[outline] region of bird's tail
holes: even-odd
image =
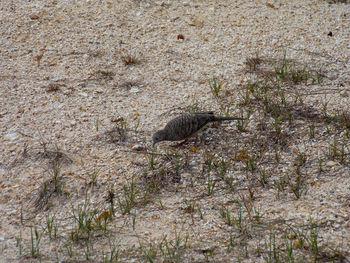
[[[211,121],[219,121],[234,120],[244,120],[243,118],[233,117],[226,117],[218,116],[214,116],[214,119]]]

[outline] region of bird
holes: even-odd
[[[242,120],[244,118],[215,116],[213,112],[201,112],[197,113],[193,113],[183,114],[169,121],[164,128],[155,132],[152,136],[153,146],[157,143],[163,141],[178,141],[185,140],[181,144],[185,143],[188,138],[194,135],[202,128],[207,124],[211,122],[233,120]]]

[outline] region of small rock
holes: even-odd
[[[68,121],[70,122],[70,126],[72,127],[76,126],[76,121],[74,120],[70,120],[72,121]]]
[[[13,141],[17,139],[19,137],[17,133],[12,133],[4,135],[4,139],[8,141]]]
[[[135,144],[132,148],[132,150],[136,151],[140,151],[144,149],[144,147],[140,144]]]
[[[336,165],[337,163],[333,161],[328,161],[326,164],[327,167],[332,167]]]
[[[193,176],[189,173],[183,173],[182,177],[183,176],[185,178],[191,179],[190,178]]]
[[[139,88],[135,87],[131,88],[130,91],[131,93],[135,93],[139,92]]]
[[[340,92],[340,96],[345,97],[349,97],[349,95],[347,91],[345,90],[344,90]]]
[[[35,20],[39,19],[39,16],[36,14],[31,14],[30,17],[30,19]]]

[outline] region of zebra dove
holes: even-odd
[[[230,117],[222,117],[216,116],[211,112],[205,112],[207,113],[202,113],[184,114],[177,117],[168,122],[164,129],[158,131],[154,134],[152,138],[153,142],[153,147],[157,143],[163,141],[176,141],[185,140],[190,137],[197,133],[203,127],[210,122],[232,120],[243,120],[242,118]]]

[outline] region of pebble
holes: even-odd
[[[132,87],[130,90],[131,93],[135,93],[139,92],[139,88],[135,87]]]
[[[344,90],[340,92],[340,96],[345,97],[349,97],[349,95],[347,91],[345,90]]]
[[[132,150],[136,151],[140,151],[144,149],[144,146],[140,144],[134,144],[136,145],[132,146]]]
[[[14,141],[14,140],[18,139],[19,135],[16,133],[12,133],[4,135],[4,140],[10,141]]]
[[[68,121],[70,122],[70,126],[73,127],[76,125],[76,121],[74,120],[70,120],[72,121]]]
[[[328,161],[326,164],[327,167],[332,167],[336,165],[337,163],[333,161]]]

